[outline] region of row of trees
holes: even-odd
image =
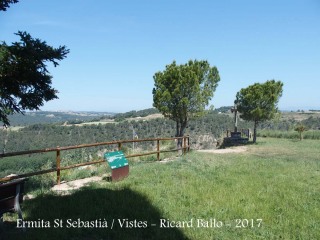
[[[132,139],[132,126],[140,138],[150,138],[162,136],[165,137],[175,136],[175,125],[174,121],[164,118],[159,118],[146,121],[124,121],[114,124],[85,125],[81,126],[75,125],[71,125],[64,126],[63,122],[52,124],[36,124],[17,130],[0,130],[0,151],[10,152],[42,148],[48,148],[56,146],[64,146],[105,141],[128,139]],[[233,129],[233,121],[229,114],[230,110],[228,114],[220,114],[216,111],[206,111],[205,115],[199,118],[195,118],[190,120],[184,134],[190,134],[193,148],[212,148],[215,144],[214,139],[220,140],[226,133],[226,129]],[[286,134],[295,130],[299,126],[305,126],[305,129],[318,130],[320,125],[320,118],[311,116],[307,119],[300,121],[291,118],[270,120],[261,123],[258,128],[264,130],[260,136],[264,135],[267,130],[268,133],[277,132]],[[239,128],[249,128],[253,126],[247,121],[239,121]],[[203,141],[203,136],[208,136],[212,140]]]
[[[55,124],[37,124],[25,127],[18,130],[4,129],[0,129],[0,152],[5,153],[28,150],[50,148],[58,146],[69,146],[81,144],[110,141],[117,140],[132,139],[132,127],[140,139],[145,138],[155,138],[160,136],[167,137],[171,137],[175,136],[175,122],[165,118],[158,118],[145,121],[124,121],[116,123],[76,126],[78,125],[66,126]],[[215,139],[232,127],[232,118],[225,114],[219,114],[215,112],[209,112],[204,116],[190,121],[185,131],[186,134],[191,136],[190,140],[193,148],[213,148],[216,144]],[[44,154],[35,154],[27,155],[22,157],[6,158],[1,159],[0,164],[0,177],[18,171],[28,172],[41,169],[42,166],[49,164],[54,168],[55,160],[54,152],[50,155]],[[117,149],[117,144],[109,147],[104,146],[66,151],[62,151],[62,163],[66,165],[94,159],[99,154]],[[135,144],[135,149],[136,153],[144,151],[156,151],[156,142],[140,142]],[[132,149],[132,143],[122,145],[123,149],[125,153],[131,153]],[[161,143],[161,148],[165,144],[170,142]],[[247,127],[243,121],[243,128]],[[175,148],[175,145],[169,147]]]
[[[114,124],[85,125],[81,126],[76,125],[68,126],[64,126],[60,124],[36,124],[19,129],[21,130],[0,129],[0,152],[10,152],[48,148],[59,146],[66,146],[89,143],[128,139],[132,139],[132,127],[140,138],[170,137],[175,135],[176,129],[175,122],[165,118],[158,118],[145,121],[124,121]],[[229,114],[219,114],[215,111],[208,111],[204,116],[190,120],[184,134],[190,135],[191,144],[193,149],[208,149],[213,148],[216,144],[215,139],[220,140],[225,134],[227,129],[233,128],[233,120]],[[20,169],[27,172],[39,169],[50,162],[54,168],[55,157],[54,156],[40,155],[32,155],[24,157],[9,158],[5,158],[0,161],[0,175],[4,176]],[[260,134],[261,137],[266,132],[283,134],[284,137],[292,133],[295,128],[301,124],[305,125],[309,129],[318,129],[320,122],[320,118],[311,117],[300,122],[292,119],[272,120],[264,122],[259,125],[258,129],[264,129]],[[100,148],[88,148],[66,152],[66,155],[62,155],[63,164],[78,163],[95,157],[99,153],[114,149]],[[136,153],[144,150],[153,151],[156,149],[155,145],[139,143],[135,145]],[[249,128],[252,124],[247,121],[239,120],[239,128]],[[123,144],[124,150],[132,151],[132,144]],[[292,137],[297,138],[298,134]]]
[[[132,139],[132,127],[137,134],[139,138],[173,137],[175,136],[175,122],[169,119],[163,118],[158,118],[145,121],[141,120],[137,121],[124,121],[116,123],[99,124],[78,126],[74,125],[64,126],[60,124],[36,124],[22,128],[19,130],[13,130],[7,129],[0,130],[0,152],[8,152],[47,148],[58,146],[66,146],[89,143],[119,140]],[[206,143],[198,140],[202,135],[208,135],[213,139],[217,139],[229,129],[232,127],[232,118],[225,114],[219,114],[215,112],[210,112],[202,117],[190,120],[184,134],[191,135],[191,140],[194,148]],[[242,120],[241,127],[245,128],[249,125]],[[213,147],[214,142],[212,141],[209,146]]]

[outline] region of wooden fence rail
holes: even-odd
[[[190,139],[188,135],[183,137],[165,138],[156,138],[142,139],[126,140],[106,142],[102,142],[90,144],[85,144],[70,146],[51,148],[42,149],[38,150],[22,151],[17,152],[5,153],[0,154],[0,162],[1,158],[24,155],[43,153],[50,152],[56,152],[56,167],[54,168],[29,173],[21,174],[9,177],[0,178],[0,182],[3,182],[15,179],[32,176],[44,174],[52,172],[57,172],[57,184],[60,184],[61,178],[60,174],[62,170],[65,170],[78,167],[83,166],[102,163],[106,161],[101,159],[100,160],[82,163],[61,167],[61,151],[65,151],[75,149],[93,147],[108,145],[118,145],[118,150],[122,150],[122,143],[148,142],[157,141],[157,147],[156,151],[126,155],[126,158],[138,157],[143,156],[157,154],[157,160],[160,161],[160,153],[170,152],[182,150],[183,154],[190,151]],[[160,141],[172,141],[179,139],[183,139],[183,147],[170,150],[160,150]]]

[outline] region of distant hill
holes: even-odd
[[[223,113],[230,113],[230,109],[234,106],[224,106],[214,109],[214,111],[220,113],[218,112]]]
[[[67,122],[72,124],[91,121],[98,120],[102,118],[109,118],[113,117],[116,113],[104,112],[75,112],[71,111],[65,112],[61,111],[36,111],[32,112],[27,112],[24,114],[16,114],[9,116],[10,125],[13,127],[16,126],[27,126],[35,124],[42,124],[63,123]],[[0,123],[2,126],[3,124],[1,121]]]
[[[154,108],[148,108],[150,109],[138,110],[140,111],[133,110],[128,112],[122,113],[102,112],[80,111],[39,111],[27,112],[24,114],[16,114],[9,116],[10,125],[11,127],[22,126],[29,126],[35,124],[46,124],[59,123],[63,124],[66,123],[71,124],[75,124],[95,122],[103,121],[106,119],[112,119],[117,122],[132,118],[146,117],[150,115],[159,114],[158,110]],[[0,125],[4,125],[3,124],[0,120]]]
[[[21,127],[30,126],[36,124],[43,124],[74,125],[82,126],[92,124],[103,124],[115,122],[132,121],[146,121],[157,118],[163,118],[162,114],[155,108],[150,108],[138,111],[134,110],[123,113],[99,112],[94,112],[88,111],[84,112],[68,111],[44,111],[26,112],[24,115],[20,114],[16,114],[9,116],[10,122],[12,127]],[[320,112],[314,111],[283,111],[280,118],[273,121],[269,121],[260,124],[259,128],[264,129],[286,130],[291,129],[298,123],[301,123],[310,129],[319,129],[320,125]],[[209,109],[208,113],[224,114],[233,117],[233,115],[230,110],[233,106],[223,106],[211,111]],[[193,121],[196,122],[202,121],[200,119]],[[252,125],[244,124],[248,127]],[[0,126],[2,125],[0,121]]]
[[[157,114],[160,112],[155,108],[150,108],[148,109],[147,109],[136,111],[135,110],[124,113],[119,113],[115,115],[114,116],[113,118],[118,122],[126,119],[129,118],[145,117],[150,115]]]

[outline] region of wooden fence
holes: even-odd
[[[157,160],[160,161],[160,153],[170,152],[182,150],[184,154],[190,151],[190,141],[189,136],[184,136],[185,137],[163,138],[137,139],[133,140],[124,140],[108,142],[102,142],[90,144],[84,144],[72,146],[59,147],[36,150],[25,151],[6,153],[0,154],[0,160],[2,158],[14,156],[34,154],[52,152],[56,152],[56,167],[54,168],[33,172],[29,173],[21,174],[9,177],[0,178],[0,182],[3,182],[24,177],[26,177],[44,174],[52,172],[57,172],[57,184],[60,184],[61,177],[60,175],[60,171],[83,166],[95,164],[106,162],[103,158],[96,161],[81,163],[63,167],[61,167],[61,161],[64,161],[61,158],[61,151],[65,151],[75,149],[93,147],[108,145],[118,145],[118,150],[122,150],[122,144],[125,143],[148,142],[157,141],[157,147],[156,151],[126,155],[126,158],[129,158],[142,156],[156,154],[157,156]],[[160,150],[160,141],[171,141],[179,139],[183,139],[183,144],[182,148],[178,148],[171,150]]]

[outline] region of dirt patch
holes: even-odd
[[[176,160],[180,159],[180,157],[170,157],[172,158],[167,158],[163,159],[160,161],[158,162],[161,163],[165,163],[172,162]]]
[[[131,121],[133,120],[136,121],[142,120],[142,121],[154,119],[159,118],[163,118],[164,116],[160,113],[155,113],[157,114],[153,114],[143,117],[139,117],[129,118],[126,120]]]
[[[237,146],[239,147],[235,147],[223,149],[215,149],[201,150],[197,150],[198,152],[213,153],[219,154],[234,153],[238,153],[245,152],[249,149],[245,146]]]
[[[95,176],[97,177],[93,177],[82,179],[80,179],[73,181],[62,183],[59,185],[55,185],[51,190],[58,192],[62,191],[66,191],[78,189],[84,186],[90,184],[88,183],[100,181],[102,180],[102,177],[99,177]]]

